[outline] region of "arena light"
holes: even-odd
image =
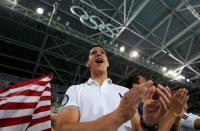
[[[166,72],[164,71],[167,71],[167,69],[168,68],[164,67],[163,66],[162,71]]]
[[[185,80],[186,79],[184,75],[183,77],[181,78]]]
[[[125,51],[125,47],[123,46],[120,47],[120,52],[124,52]]]
[[[168,76],[168,74],[166,73],[164,73],[164,76]]]
[[[172,69],[171,71],[170,69],[168,72],[169,75],[172,75],[173,73]]]
[[[170,70],[166,73],[171,76],[176,77],[178,76],[178,73],[175,72],[171,70]]]
[[[70,23],[68,21],[64,24],[68,27]]]
[[[180,74],[181,79],[185,79],[185,76],[181,75]]]
[[[62,20],[61,19],[61,17],[59,16],[55,19],[58,21]]]
[[[183,79],[182,78],[182,75],[178,75],[176,79],[179,80]]]
[[[183,79],[184,81],[185,77],[186,76],[180,75],[179,75],[175,78],[178,80],[179,80]]]
[[[185,80],[188,82],[190,82],[190,80],[188,79]]]
[[[117,49],[119,45],[117,44],[119,43],[117,43],[113,46]]]
[[[36,11],[39,15],[43,14],[44,12],[45,11],[41,8],[37,8]]]
[[[174,77],[176,77],[178,74],[176,72],[172,72],[171,76],[172,75]],[[182,77],[181,76],[181,78],[182,78]]]
[[[138,55],[139,55],[137,51],[133,51],[131,52],[130,53],[130,57],[138,57]]]

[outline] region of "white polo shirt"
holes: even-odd
[[[64,102],[61,104],[64,104],[63,107],[74,106],[78,107],[80,112],[80,122],[83,122],[95,120],[114,111],[119,105],[121,100],[121,98],[124,94],[124,93],[128,91],[128,88],[123,87],[112,83],[111,79],[106,79],[101,86],[94,80],[90,79],[87,82],[79,85],[74,85],[68,88],[68,89],[65,94],[69,98],[68,102]],[[131,128],[131,122],[129,121],[124,124],[118,128],[118,131],[127,131],[128,129],[127,127]]]
[[[185,121],[185,119],[181,119],[180,124],[180,131],[200,131],[200,130],[195,130],[194,127],[194,123],[197,118],[200,119],[200,116],[190,113],[185,113],[189,116],[188,117]]]

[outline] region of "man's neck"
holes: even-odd
[[[91,73],[91,79],[92,79],[98,82],[100,86],[101,85],[102,85],[105,79],[107,79],[107,73]]]

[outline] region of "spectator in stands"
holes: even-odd
[[[188,106],[187,103],[185,105],[183,118],[180,119],[180,131],[191,131],[200,130],[200,116],[197,115],[192,113],[187,113]]]
[[[112,83],[111,79],[108,78],[107,74],[107,70],[109,63],[106,54],[104,50],[101,46],[94,46],[89,52],[86,58],[85,64],[90,71],[90,79],[85,83],[78,85],[73,85],[67,90],[65,95],[67,99],[64,99],[62,104],[63,108],[59,114],[56,124],[56,130],[62,131],[81,131],[79,130],[88,131],[113,131],[117,130],[120,131],[124,131],[131,130],[131,126],[128,120],[131,120],[136,113],[136,111],[140,102],[144,101],[144,97],[145,98],[151,95],[149,91],[147,94],[147,90],[152,89],[152,81],[148,81],[138,85],[134,85],[134,88],[129,90],[126,88]],[[155,118],[148,119],[144,119],[144,123],[147,125],[151,125],[156,119],[160,118],[166,109],[165,108],[168,104],[167,102],[169,98],[169,93],[167,89],[164,88],[159,90],[159,93],[161,93],[162,101],[160,105],[155,107],[159,110],[155,112]]]
[[[187,102],[188,97],[187,95],[188,91],[185,89],[179,89],[172,97],[171,102],[170,100],[170,105],[166,113],[165,113],[163,118],[159,124],[159,128],[158,131],[170,131],[172,128],[172,127],[176,120],[180,118],[181,115],[182,117],[184,110],[184,108]],[[179,131],[179,128],[174,128],[177,131]],[[180,124],[176,125],[179,126],[179,125]],[[181,129],[180,131],[182,131]]]
[[[181,126],[181,130],[179,131],[192,131],[199,130],[200,131],[200,116],[197,115],[192,113],[184,113],[188,116],[184,119],[181,118],[180,124]]]
[[[154,112],[153,109],[156,110],[153,106],[155,106],[157,102],[157,105],[161,104],[157,93],[157,96],[155,96],[155,92],[159,93],[159,88],[165,88],[158,84],[156,90],[151,90],[154,88],[149,89],[149,92],[151,92],[151,96],[143,102],[145,103],[144,105],[146,109],[144,109],[144,111],[148,110],[148,106],[153,111],[152,113],[147,111],[143,117],[143,104],[140,104],[138,109],[139,115],[136,113],[132,121],[133,128],[134,126],[136,130],[155,130],[159,127],[158,131],[159,130],[166,130],[166,131],[171,129],[174,130],[179,130],[179,124],[178,117],[180,113],[179,113],[183,108],[182,104],[185,98],[185,95],[187,95],[187,90],[184,89],[180,91],[179,92],[175,97],[174,95],[172,100],[171,98],[170,106],[166,108],[168,108],[168,109],[164,116],[163,121],[157,121],[158,124],[159,122],[159,126],[155,124],[156,125],[149,127],[151,126],[144,125],[143,120],[144,118],[145,120],[148,114],[148,117],[151,118],[155,118]],[[136,73],[131,75],[130,76],[126,82],[126,87],[128,87],[130,89],[135,85],[141,84],[147,81],[145,75],[141,73]],[[181,92],[183,95],[184,93],[184,99],[182,98],[180,99]],[[171,104],[176,102],[176,106],[177,104],[179,108],[175,107],[174,108],[175,104]],[[169,88],[167,86],[166,89],[170,92],[171,92]],[[177,114],[174,116],[169,114],[172,114],[170,113]],[[151,103],[154,103],[154,105],[152,106]],[[167,120],[167,121],[165,124],[164,121]],[[172,112],[172,111],[176,111],[177,112]],[[178,103],[182,100],[182,102]],[[172,109],[177,108],[174,110]],[[169,99],[171,97],[170,95]],[[175,121],[176,119],[176,123]],[[174,126],[173,124],[174,122]],[[148,103],[150,104],[147,104]],[[171,128],[172,127],[174,128]]]

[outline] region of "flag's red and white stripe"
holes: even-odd
[[[50,83],[52,76],[52,74],[51,74],[38,78],[30,80],[17,84],[12,85],[0,90],[0,131],[30,131],[34,130],[35,131],[48,130],[50,131],[51,129],[50,113],[51,95]]]

